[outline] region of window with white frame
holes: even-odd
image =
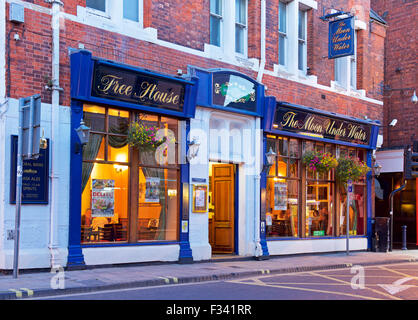
[[[278,42],[279,48],[279,64],[285,67],[287,58],[286,59],[287,37],[287,7],[286,3],[280,1],[279,4],[279,44]]]
[[[210,44],[213,45],[217,46],[221,46],[222,37],[221,36],[222,32],[223,12],[223,5],[222,0],[210,0]]]
[[[306,11],[299,9],[298,14],[298,69],[304,73],[306,72],[307,61],[307,52],[306,23],[307,15]]]
[[[237,53],[244,54],[246,53],[247,33],[247,0],[235,0],[235,50]]]
[[[123,0],[123,18],[126,19],[136,22],[139,22],[139,1],[137,0]]]
[[[90,8],[104,12],[106,12],[106,0],[86,0],[86,7]]]
[[[352,89],[357,90],[357,62],[356,49],[357,51],[356,42],[356,33],[354,33],[354,42],[355,46],[354,55],[334,59],[334,68],[335,82],[340,86],[347,89],[351,88]]]

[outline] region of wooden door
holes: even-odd
[[[230,164],[214,164],[212,170],[212,175],[211,179],[213,203],[214,209],[214,214],[211,223],[212,232],[211,243],[213,253],[234,253],[234,232],[235,198],[234,200],[235,192],[234,165]]]

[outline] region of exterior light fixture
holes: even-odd
[[[90,134],[90,128],[86,126],[83,120],[81,118],[80,125],[77,129],[75,129],[79,138],[80,142],[81,143],[76,143],[75,149],[76,147],[75,153],[80,153],[83,146],[88,143]]]
[[[373,167],[373,170],[376,177],[378,177],[380,174],[382,167],[381,165],[376,162],[375,163]]]
[[[276,154],[272,149],[270,146],[270,151],[265,154],[266,158],[266,162],[267,162],[264,166],[263,170],[267,172],[268,172],[269,168],[274,164],[276,156]]]
[[[44,135],[44,128],[42,131],[42,137],[40,139],[40,149],[44,149],[43,150],[47,149],[48,144],[47,140]]]
[[[187,154],[187,159],[189,162],[197,156],[199,150],[200,144],[194,136],[193,141],[189,142],[188,146],[189,146]]]
[[[416,94],[416,93],[415,89],[413,95],[411,99],[412,103],[416,104],[418,102],[418,98]]]

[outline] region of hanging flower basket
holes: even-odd
[[[357,181],[366,175],[371,169],[365,162],[361,161],[357,158],[347,157],[342,157],[338,159],[338,165],[336,171],[336,176],[338,181],[342,183],[347,183],[349,179],[354,182]]]
[[[318,151],[307,151],[303,156],[302,160],[308,170],[313,171],[311,172],[325,173],[338,166],[338,162],[336,158],[332,155],[330,153],[326,153]]]
[[[157,132],[160,128],[153,126],[146,126],[141,123],[134,122],[130,124],[128,131],[128,142],[131,147],[138,149],[141,151],[155,151],[156,148],[165,142],[165,138],[158,140],[157,137]]]

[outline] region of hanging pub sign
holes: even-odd
[[[217,72],[213,74],[212,104],[219,106],[238,109],[255,112],[257,108],[257,104],[256,100],[257,94],[257,84],[241,76],[228,72]]]
[[[24,160],[23,163],[22,188],[22,204],[48,204],[49,182],[49,142],[48,140],[46,149],[40,149],[40,154],[37,160]],[[11,168],[10,181],[10,204],[16,204],[16,179],[18,144],[18,136],[12,134],[11,139],[11,163],[10,170]]]
[[[118,67],[96,62],[94,66],[91,96],[96,97],[117,100],[137,104],[179,111],[183,111],[185,88],[185,84],[156,76],[150,74],[128,69],[123,69]]]
[[[295,108],[291,108],[279,105],[276,109],[276,112],[273,127],[276,130],[280,130],[287,131],[310,137],[323,138],[348,142],[355,144],[369,145],[371,134],[371,125],[326,115],[318,113],[302,111]]]
[[[328,54],[328,58],[331,59],[338,58],[346,56],[354,55],[355,44],[354,27],[354,16],[352,16],[347,18],[334,20],[329,22],[329,33]]]

